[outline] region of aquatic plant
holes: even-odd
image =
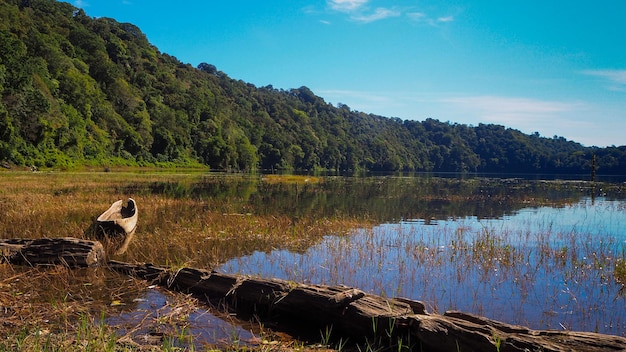
[[[624,207],[620,187],[601,186],[607,198],[586,198],[593,187],[589,183],[523,182],[519,180],[412,178],[324,178],[319,182],[306,182],[301,178],[265,180],[257,175],[227,174],[222,175],[119,172],[51,173],[1,172],[0,185],[0,233],[4,237],[81,237],[93,220],[115,200],[133,196],[142,212],[136,237],[125,254],[114,258],[126,261],[155,263],[175,267],[192,266],[267,276],[279,276],[291,281],[349,285],[387,296],[407,296],[425,301],[432,312],[454,308],[524,324],[536,321],[544,327],[624,332],[624,318],[611,300],[623,303],[626,266],[624,243],[605,235],[600,241],[595,236],[613,233],[612,226],[624,225],[614,218],[597,226],[578,220],[559,230],[554,217],[540,216],[542,208],[572,210],[598,209],[612,215]],[[72,270],[62,267],[32,269],[0,264],[0,305],[11,308],[3,313],[0,335],[10,337],[0,342],[7,350],[29,345],[49,349],[67,347],[60,341],[91,341],[105,349],[115,337],[116,348],[133,349],[132,337],[158,326],[164,329],[155,332],[160,347],[176,348],[182,345],[222,348],[203,343],[216,337],[199,336],[189,317],[218,313],[183,295],[152,294],[156,289],[102,269]],[[265,327],[252,327],[229,316],[220,316],[225,322],[224,332],[232,349],[247,350],[256,344],[276,349],[274,341],[300,348],[302,342],[286,342]],[[370,341],[360,348],[399,348],[417,343],[398,337],[392,341]],[[517,228],[502,227],[498,219],[515,215],[523,208],[528,216]],[[146,298],[167,301],[157,308],[144,308]],[[254,331],[253,343],[241,340],[243,330]],[[128,313],[136,314],[135,320],[114,321]],[[330,347],[345,348],[345,340],[333,341]],[[200,311],[178,310],[179,302]]]

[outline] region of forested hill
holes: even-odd
[[[497,125],[480,125],[473,127],[427,119],[422,122],[383,117],[351,110],[347,105],[332,106],[305,87],[288,90],[260,87],[230,78],[211,64],[204,63],[195,68],[159,51],[136,26],[106,18],[93,18],[70,4],[51,0],[0,0],[0,162],[5,165],[29,165],[65,168],[83,165],[207,165],[214,169],[243,170],[264,169],[325,170],[531,172],[589,173],[593,153],[600,173],[623,173],[626,169],[626,147],[588,148],[563,138],[543,138],[537,134],[529,135]]]

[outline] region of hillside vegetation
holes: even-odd
[[[499,125],[466,126],[429,119],[422,121],[403,120],[354,111],[345,105],[332,106],[306,87],[288,90],[260,87],[232,78],[207,62],[194,67],[160,51],[150,43],[138,27],[108,18],[93,18],[71,4],[49,0],[0,0],[0,161],[5,165],[31,165],[65,169],[85,165],[111,166],[116,165],[203,165],[222,170],[279,170],[517,172],[589,173],[594,153],[599,173],[623,173],[626,166],[626,147],[590,148],[561,137],[545,138],[537,134],[528,135]]]

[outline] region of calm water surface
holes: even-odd
[[[416,299],[425,302],[430,311],[460,310],[515,324],[525,325],[535,329],[566,329],[626,335],[626,293],[614,276],[615,267],[623,263],[626,251],[626,201],[601,198],[581,198],[581,200],[556,207],[547,206],[522,208],[510,214],[497,217],[471,216],[419,219],[405,219],[385,223],[370,229],[360,229],[352,236],[330,236],[301,254],[278,249],[269,253],[261,252],[228,261],[218,271],[280,278],[300,282],[347,285],[380,295]]]
[[[206,176],[195,182],[157,182],[132,184],[122,191],[131,194],[158,194],[167,197],[224,200],[226,212],[288,215],[294,219],[366,214],[380,225],[366,229],[357,229],[349,236],[328,236],[304,252],[294,253],[279,248],[266,252],[251,247],[214,269],[222,272],[281,278],[298,282],[335,285],[342,284],[384,296],[409,298],[423,301],[432,313],[455,309],[537,329],[566,329],[599,332],[626,336],[626,291],[613,274],[616,267],[626,268],[626,199],[623,180],[602,184],[580,181],[546,181],[541,179],[433,177],[426,175],[417,177],[325,178],[320,183],[266,183],[259,177]],[[259,336],[247,325],[216,317],[201,309],[189,315],[189,331],[197,343],[225,341],[255,341]],[[112,324],[134,327],[139,322],[157,320],[170,313],[169,298],[158,287],[150,290],[129,313],[110,319]]]

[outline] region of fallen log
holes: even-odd
[[[68,237],[68,238],[15,239],[0,239],[0,262],[5,262],[13,264],[30,266],[50,264],[57,265],[57,264],[66,265],[70,267],[87,267],[99,265],[105,262],[105,253],[103,245],[97,241],[91,241]]]
[[[626,351],[626,338],[616,336],[582,332],[537,330],[508,324],[461,312],[451,311],[442,314],[428,314],[421,302],[402,298],[386,298],[369,294],[357,289],[341,286],[309,285],[274,279],[265,279],[234,275],[199,269],[187,268],[173,270],[148,264],[139,265],[110,261],[108,266],[114,270],[161,285],[173,290],[197,294],[245,316],[253,315],[264,320],[279,321],[286,325],[298,322],[322,331],[326,326],[332,326],[334,331],[346,336],[385,338],[391,339],[408,335],[425,351],[596,351]]]
[[[449,311],[441,315],[422,315],[413,317],[417,323],[412,326],[412,334],[433,351],[501,351],[505,352],[510,351],[520,352],[531,351],[552,351],[556,352],[577,351],[597,352],[602,351],[626,351],[626,338],[616,336],[585,332],[541,330],[532,330],[526,327],[511,325],[470,314],[454,311]]]
[[[384,332],[373,332],[373,326],[388,327],[399,317],[414,314],[414,306],[424,307],[416,302],[412,305],[404,301],[384,298],[368,294],[359,290],[343,286],[308,285],[275,279],[266,279],[226,274],[201,269],[185,268],[174,271],[148,264],[139,265],[110,261],[109,268],[139,278],[144,279],[177,291],[197,294],[212,302],[216,302],[223,307],[228,307],[245,317],[253,316],[276,321],[295,322],[323,327],[332,325],[334,329],[343,331],[349,335],[362,337]]]
[[[626,338],[616,336],[584,332],[533,330],[526,327],[511,325],[466,313],[451,311],[442,314],[428,314],[421,302],[402,298],[386,298],[369,294],[357,289],[343,286],[310,285],[275,279],[267,279],[227,274],[200,269],[184,268],[173,270],[148,264],[137,264],[109,261],[108,268],[164,286],[172,290],[196,294],[224,308],[233,310],[240,315],[275,322],[282,326],[298,325],[322,331],[331,325],[334,334],[359,338],[385,338],[390,340],[407,335],[425,351],[590,351],[626,351]],[[104,263],[105,252],[101,242],[71,238],[54,238],[50,239],[0,239],[0,261],[21,265],[61,264],[71,267],[95,266]]]

